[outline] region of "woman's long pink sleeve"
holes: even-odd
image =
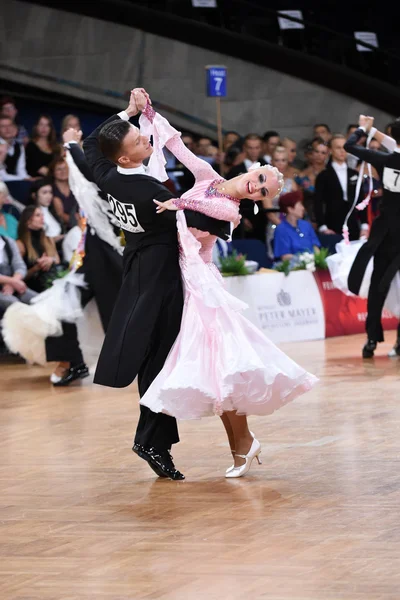
[[[187,209],[202,213],[219,220],[234,222],[238,219],[239,213],[239,202],[235,202],[225,197],[219,198],[214,195],[207,196],[207,185],[205,181],[204,186],[204,190],[198,189],[194,190],[190,190],[183,195],[183,197],[173,200],[174,205],[180,210]]]
[[[201,159],[189,150],[182,141],[179,132],[170,139],[166,141],[165,145],[180,162],[191,171],[197,181],[200,181],[204,179],[215,179],[221,177],[214,170],[209,163]],[[150,104],[147,104],[142,114],[152,123],[156,114],[153,108]]]
[[[238,218],[239,212],[239,203],[223,196],[219,197],[214,194],[208,194],[209,184],[215,179],[221,180],[221,178],[207,162],[194,155],[184,144],[181,139],[179,132],[174,135],[172,129],[172,136],[164,142],[166,147],[174,154],[176,158],[190,170],[195,177],[196,181],[195,187],[185,193],[181,198],[174,200],[174,203],[180,210],[187,209],[202,213],[219,220],[235,222]],[[150,104],[147,105],[142,114],[151,123],[153,123],[156,113]],[[168,124],[168,128],[172,128]]]

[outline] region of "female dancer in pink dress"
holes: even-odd
[[[318,379],[304,370],[281,351],[241,314],[247,306],[225,290],[222,278],[212,261],[212,250],[217,237],[197,230],[188,229],[182,209],[194,209],[215,218],[232,222],[236,227],[239,222],[239,206],[241,198],[250,198],[255,201],[267,198],[273,199],[279,192],[283,182],[279,170],[269,166],[258,168],[228,181],[223,180],[210,165],[190,152],[181,140],[180,135],[165,119],[155,112],[149,100],[140,118],[140,132],[153,136],[154,150],[151,161],[162,163],[161,153],[163,144],[195,175],[195,185],[179,199],[159,204],[157,211],[176,210],[180,249],[180,263],[185,293],[181,330],[162,369],[140,402],[154,412],[162,412],[180,419],[195,419],[216,414],[222,418],[235,464],[226,471],[226,478],[240,477],[247,473],[254,458],[259,461],[261,445],[248,428],[246,415],[265,415],[270,414],[313,387]]]

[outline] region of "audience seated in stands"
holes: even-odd
[[[272,156],[275,149],[280,143],[280,137],[278,132],[273,130],[268,130],[270,131],[265,132],[262,138],[263,146],[262,152],[263,154],[263,159],[266,164],[271,164]]]
[[[16,240],[18,236],[18,220],[14,214],[12,214],[4,208],[8,200],[8,188],[4,182],[0,182],[0,235],[6,236]]]
[[[69,171],[67,163],[64,158],[57,158],[50,166],[50,174],[52,178],[53,186],[54,203],[55,211],[61,221],[67,230],[69,230],[77,224],[76,220],[77,202],[70,188],[69,181]]]
[[[71,128],[77,130],[75,131],[80,131],[81,129],[81,123],[79,117],[73,114],[67,114],[63,119],[61,125],[61,138],[63,134],[63,133],[69,129]]]
[[[6,155],[2,160],[1,179],[4,181],[15,181],[28,179],[28,175],[26,165],[25,149],[22,143],[17,142],[16,137],[19,129],[10,117],[0,115],[0,139],[7,144],[7,151]]]
[[[15,138],[17,142],[25,146],[29,141],[29,137],[26,129],[23,125],[19,123],[18,118],[18,110],[15,101],[12,97],[8,96],[3,96],[0,101],[0,115],[10,118],[16,125],[18,130]]]
[[[44,218],[45,227],[44,228],[46,236],[52,238],[57,245],[63,238],[64,225],[61,220],[55,208],[52,181],[50,178],[43,178],[33,183],[32,188],[32,203],[41,208]]]
[[[313,130],[313,136],[314,138],[319,137],[323,139],[326,143],[329,143],[332,138],[332,134],[331,130],[327,124],[323,123],[319,123],[314,125]]]
[[[284,177],[284,185],[281,193],[286,193],[297,190],[297,185],[295,181],[295,177],[297,173],[296,169],[290,166],[289,161],[289,156],[287,151],[285,147],[278,145],[274,150],[272,154],[271,161],[272,166],[274,166],[281,172]]]
[[[239,226],[234,232],[234,236],[238,238],[253,238],[265,242],[265,226],[266,220],[264,212],[262,200],[256,203],[259,209],[258,213],[254,215],[254,201],[247,199],[242,199],[240,205],[240,212],[243,217]],[[248,172],[249,168],[258,162],[263,165],[267,163],[261,158],[262,148],[262,139],[256,134],[248,134],[244,139],[243,148],[244,156],[244,160],[232,168],[226,175],[227,179],[231,179],[243,173]]]
[[[58,254],[54,240],[45,235],[44,226],[44,217],[41,208],[33,205],[25,208],[21,215],[18,227],[18,236],[17,243],[18,247],[27,267],[27,273],[25,279],[31,289],[40,293],[49,287],[51,283],[57,276],[57,265],[60,265],[60,258]]]
[[[49,116],[41,115],[34,127],[32,133],[32,140],[27,144],[26,151],[26,157],[27,171],[32,178],[44,177],[49,175],[49,166],[57,157],[61,155],[61,147],[57,142],[57,137],[53,122]]]
[[[295,254],[308,251],[310,252],[319,251],[321,244],[310,222],[304,220],[305,209],[304,209],[302,191],[294,191],[280,196],[279,201],[279,206],[280,210],[285,216],[275,230],[274,239],[274,255],[277,260],[286,260],[292,258]]]
[[[234,144],[239,141],[241,136],[235,131],[227,131],[224,136],[223,139],[223,151],[225,152]]]
[[[308,166],[295,177],[295,181],[303,191],[304,203],[307,217],[317,228],[314,205],[315,184],[318,174],[326,168],[330,154],[328,145],[322,138],[318,137],[313,139],[307,148],[306,154],[308,161]]]
[[[214,157],[211,150],[212,144],[212,140],[208,137],[199,137],[195,145],[195,152],[197,156],[198,156],[207,162],[212,165],[214,162]]]
[[[24,281],[27,271],[26,265],[21,257],[17,244],[14,240],[6,236],[0,235],[0,319],[6,310],[12,303],[19,301],[29,304],[31,300],[36,294],[33,290],[29,289]]]
[[[282,146],[276,146],[272,153],[271,160],[271,164],[279,170],[284,177],[284,183],[281,194],[297,191],[298,187],[294,179],[295,171],[289,164],[289,160],[287,150]],[[265,209],[274,209],[273,211],[267,212],[267,221],[266,236],[268,257],[269,256],[272,260],[274,256],[273,244],[275,229],[281,222],[281,217],[279,209],[279,196],[276,196],[272,201],[268,199],[263,203]]]
[[[291,138],[287,137],[282,139],[281,145],[287,150],[288,154],[289,164],[294,170],[297,173],[306,167],[306,163],[297,157],[297,142]]]

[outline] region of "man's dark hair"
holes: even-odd
[[[125,137],[132,127],[128,121],[120,120],[114,120],[104,126],[101,130],[99,136],[99,143],[102,154],[107,158],[115,163],[117,163],[121,150],[121,146]]]
[[[244,139],[240,138],[235,143],[230,146],[225,155],[225,157],[224,164],[228,167],[232,167],[234,162],[238,155],[242,152],[243,148],[243,140]]]
[[[358,124],[349,124],[347,127],[346,133],[349,134],[351,129],[355,128],[356,129],[360,128]]]
[[[226,135],[232,134],[236,135],[240,138],[241,137],[239,133],[237,131],[231,130],[229,130],[224,133],[224,137],[228,136]]]
[[[190,137],[192,140],[193,142],[194,140],[195,139],[193,134],[189,132],[182,132],[181,137],[182,138],[186,137]]]
[[[280,137],[278,132],[274,130],[270,130],[266,132],[265,132],[262,138],[263,142],[268,142],[271,137]]]
[[[318,123],[313,126],[314,132],[317,127],[324,127],[330,134],[331,132],[331,130],[329,126],[325,123]]]
[[[2,96],[0,99],[0,109],[2,109],[4,105],[9,104],[16,106],[15,99],[10,96]]]
[[[391,136],[396,142],[396,144],[400,145],[400,118],[399,116],[391,125]]]

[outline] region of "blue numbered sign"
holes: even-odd
[[[226,88],[227,70],[225,66],[206,66],[207,84],[207,97],[226,97]]]

